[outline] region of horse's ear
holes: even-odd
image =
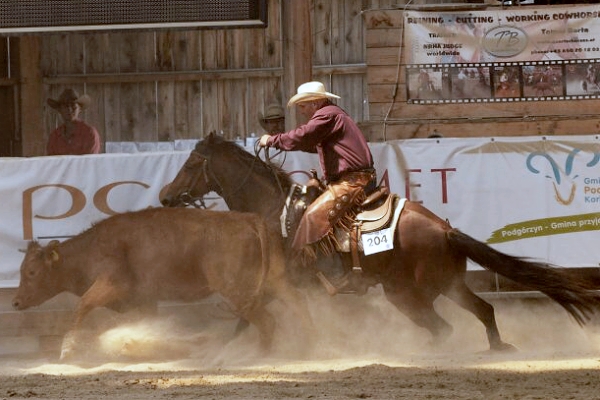
[[[215,131],[211,131],[205,140],[205,143],[209,145],[215,145],[220,143],[225,140],[224,135],[220,134],[219,134]]]

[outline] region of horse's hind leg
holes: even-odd
[[[494,310],[493,306],[479,297],[462,281],[458,281],[444,294],[463,308],[474,314],[485,326],[488,340],[491,350],[499,351],[514,350],[517,349],[510,344],[506,343],[501,340],[500,334],[496,323]]]
[[[396,288],[383,285],[386,297],[395,307],[417,325],[426,329],[432,334],[434,344],[440,343],[446,340],[452,332],[452,326],[438,315],[433,306],[433,300],[417,289],[415,288]]]

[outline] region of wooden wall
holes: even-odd
[[[16,111],[17,107],[16,101],[17,91],[17,80],[15,74],[16,67],[14,59],[11,55],[16,55],[15,49],[17,41],[13,38],[0,38],[0,106],[3,111],[0,115],[0,156],[4,157],[20,154],[20,138],[16,135],[17,127],[17,115]]]
[[[73,33],[46,35],[42,37],[41,67],[46,97],[56,98],[65,87],[73,87],[90,95],[95,101],[83,117],[97,127],[107,141],[166,141],[185,138],[198,138],[210,130],[223,131],[231,137],[259,130],[259,125],[255,117],[262,109],[263,103],[281,95],[281,39],[279,8],[273,0],[274,7],[269,7],[269,26],[265,29],[247,29],[106,33]],[[44,112],[46,132],[50,131],[59,121],[59,115],[47,106]]]
[[[56,98],[65,87],[72,87],[91,96],[94,102],[82,117],[98,129],[105,141],[165,141],[200,138],[212,130],[222,132],[230,139],[263,133],[256,117],[270,101],[284,103],[294,93],[297,78],[289,61],[290,46],[310,38],[312,73],[312,79],[323,81],[331,91],[343,96],[339,102],[360,124],[369,140],[376,141],[429,136],[434,130],[446,136],[552,135],[597,133],[600,127],[600,121],[596,116],[597,100],[550,102],[418,105],[406,103],[405,71],[402,56],[402,8],[407,1],[374,0],[269,0],[268,28],[49,34],[21,39],[26,42],[39,41],[23,49],[39,49],[39,54],[24,52],[23,59],[29,69],[28,76],[20,82],[32,85],[39,78],[41,87],[38,93],[24,93],[21,103],[21,128],[23,132],[23,155],[43,155],[48,133],[60,122],[58,114],[45,104],[48,97]],[[296,7],[300,1],[308,5],[310,17],[293,33],[299,37],[286,37],[285,8]],[[410,1],[411,8],[432,4],[443,9],[443,0]],[[297,123],[293,110],[288,113],[288,130]],[[39,71],[32,71],[30,60],[38,58]],[[496,0],[486,0],[489,6],[499,6]]]
[[[43,87],[43,132],[28,148],[27,155],[41,155],[49,132],[60,122],[60,116],[44,102],[48,97],[56,98],[65,87],[72,87],[93,97],[93,104],[81,117],[99,129],[104,141],[168,141],[179,139],[200,138],[212,130],[221,131],[230,139],[263,132],[256,117],[269,102],[285,103],[297,86],[289,86],[285,69],[284,27],[282,23],[282,8],[291,5],[283,0],[270,0],[268,10],[268,28],[129,32],[47,34],[40,37],[40,64]],[[300,24],[311,28],[313,79],[321,80],[333,91],[343,97],[339,104],[360,122],[368,118],[368,104],[366,100],[366,75],[363,10],[384,5],[389,6],[390,1],[362,0],[306,0],[310,9],[310,21]],[[290,115],[288,128],[295,125],[294,115]]]
[[[402,35],[403,29],[403,11],[399,9],[381,9],[364,12],[366,28],[366,54],[369,108],[368,122],[363,124],[363,130],[372,141],[427,137],[435,131],[447,137],[566,135],[597,134],[600,130],[600,119],[597,111],[600,107],[600,100],[573,100],[540,102],[443,104],[427,105],[407,103],[406,77],[404,64]]]

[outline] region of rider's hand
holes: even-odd
[[[267,147],[267,142],[270,136],[271,135],[265,134],[260,137],[259,145],[262,147]]]

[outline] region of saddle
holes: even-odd
[[[336,249],[339,252],[351,254],[353,271],[358,272],[363,272],[360,263],[360,256],[361,252],[365,256],[392,249],[394,241],[394,234],[399,217],[406,200],[394,194],[390,194],[386,187],[385,190],[379,194],[380,198],[377,202],[365,205],[368,199],[361,204],[362,211],[356,215],[354,224],[352,229],[348,231],[337,227],[334,230]]]
[[[357,272],[362,271],[360,264],[360,254],[368,255],[393,248],[393,241],[395,228],[406,199],[401,199],[396,194],[390,194],[388,187],[378,186],[354,211],[354,221],[350,229],[339,224],[334,227],[331,239],[336,251],[343,253],[351,253],[353,270]],[[292,185],[281,218],[282,235],[286,238],[292,237],[307,206],[318,197],[323,187],[315,183],[313,178],[306,186],[297,184]],[[369,238],[366,243],[373,244],[366,252],[364,242],[365,237]]]

